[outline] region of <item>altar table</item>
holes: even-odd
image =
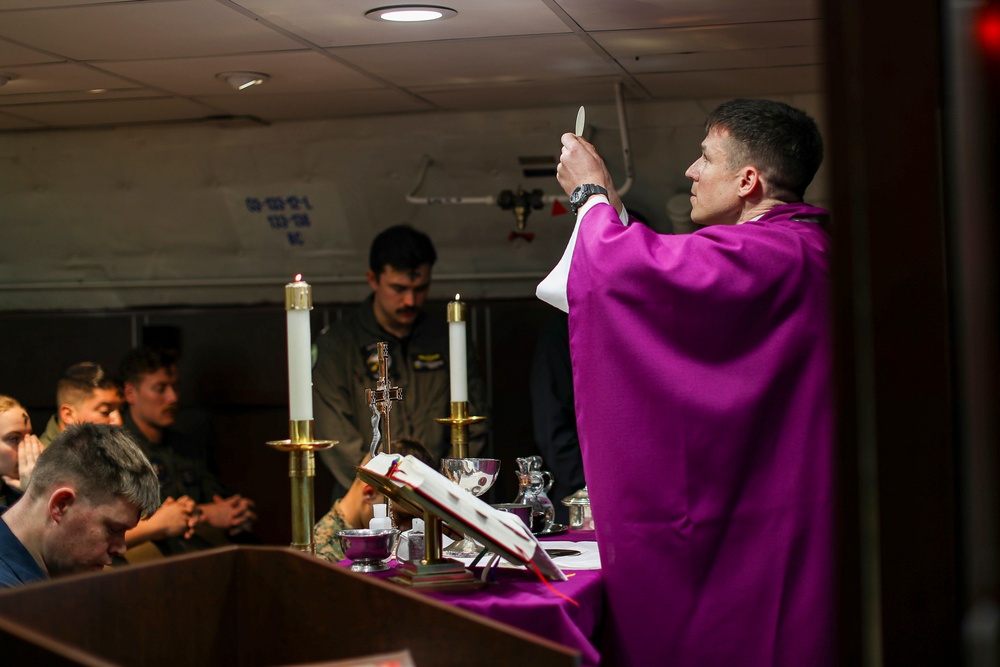
[[[458,607],[510,625],[577,650],[581,652],[581,664],[585,667],[594,667],[600,663],[600,655],[595,645],[603,614],[603,583],[600,570],[564,570],[568,577],[566,582],[547,582],[551,589],[534,574],[522,567],[514,569],[500,567],[495,570],[495,582],[480,590],[447,592],[415,588],[409,589]],[[566,534],[553,537],[554,541],[589,541],[594,539],[593,531],[571,531]],[[385,579],[394,575],[394,570],[369,575]],[[578,603],[573,603],[552,591],[552,588]],[[473,570],[479,576],[482,568],[478,567]],[[351,561],[344,560],[341,564],[349,565]]]

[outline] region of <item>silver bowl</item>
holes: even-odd
[[[385,562],[391,553],[392,548],[399,531],[395,529],[349,529],[336,531],[335,535],[339,539],[345,558],[352,560],[351,571],[364,573],[384,571],[389,569]]]

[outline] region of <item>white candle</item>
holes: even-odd
[[[286,285],[286,300],[290,421],[307,421],[313,419],[311,369],[311,346],[310,315],[309,311],[312,307],[310,286],[302,280],[302,275],[296,275],[295,281]]]
[[[460,301],[460,297],[457,293],[454,301],[449,303],[448,311],[450,366],[450,402],[461,402],[468,401],[467,359],[466,338],[465,304]]]

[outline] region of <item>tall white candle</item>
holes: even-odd
[[[460,301],[460,297],[457,293],[454,301],[449,303],[448,308],[449,340],[450,372],[450,402],[461,402],[468,401],[467,357],[466,338],[465,304]]]
[[[295,281],[286,285],[286,299],[289,389],[289,418],[293,421],[307,421],[313,419],[312,389],[311,374],[312,369],[311,354],[310,311],[312,306],[310,285],[302,280],[302,275],[295,275]]]

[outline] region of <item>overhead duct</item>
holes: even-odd
[[[498,206],[504,210],[513,210],[516,221],[516,231],[511,233],[511,238],[520,237],[531,239],[533,235],[525,231],[528,216],[532,210],[537,210],[556,201],[568,202],[568,197],[563,194],[556,195],[544,194],[540,188],[527,192],[519,187],[515,190],[505,190],[496,195],[476,196],[417,196],[429,168],[434,162],[430,156],[424,155],[419,166],[417,179],[413,188],[405,198],[408,203],[421,205],[440,204],[447,205],[468,204]],[[634,171],[624,104],[623,84],[618,81],[615,85],[615,97],[626,177],[625,182],[615,188],[619,195],[624,196],[630,189],[634,181]]]

